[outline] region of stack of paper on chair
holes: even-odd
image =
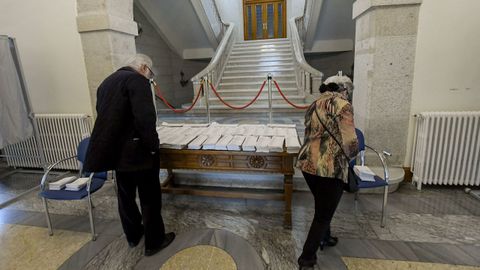
[[[354,171],[357,176],[363,181],[374,182],[375,180],[374,178],[375,174],[369,167],[365,166],[354,165]]]
[[[273,137],[269,145],[268,146],[269,152],[283,152],[284,148],[283,147],[285,139],[284,137],[279,137],[279,136],[277,137]]]
[[[67,184],[74,181],[74,180],[78,178],[74,176],[70,176],[72,177],[66,177],[59,180],[55,182],[49,183],[49,189],[52,190],[60,190],[64,188]]]
[[[241,151],[241,146],[245,140],[246,137],[245,136],[237,135],[233,137],[233,138],[227,146],[227,150],[232,151]]]
[[[252,152],[256,150],[256,145],[258,137],[256,136],[247,136],[243,144],[242,145],[242,150],[245,151],[252,151]]]
[[[78,191],[87,185],[88,179],[89,181],[89,177],[85,177],[83,178],[79,178],[73,182],[66,184],[66,186],[65,190],[72,191]]]
[[[220,140],[215,144],[215,150],[227,150],[227,146],[233,138],[233,136],[231,135],[223,135]]]

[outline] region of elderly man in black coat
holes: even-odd
[[[161,214],[161,189],[159,179],[159,141],[156,129],[156,115],[153,94],[150,87],[149,78],[153,77],[152,66],[152,60],[146,55],[138,54],[129,61],[128,66],[121,68],[106,78],[98,88],[96,109],[97,117],[90,141],[84,166],[84,171],[93,172],[115,170],[118,189],[118,205],[122,226],[128,242],[131,247],[136,247],[145,233],[145,256],[151,256],[170,244],[175,237],[174,233],[165,233],[164,223]],[[137,188],[140,200],[141,214],[135,200]]]

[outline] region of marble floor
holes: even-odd
[[[98,239],[90,242],[90,232],[86,201],[70,202],[53,201],[49,204],[54,228],[54,236],[48,236],[42,205],[36,191],[31,192],[20,199],[0,209],[0,269],[160,269],[164,264],[167,269],[176,269],[166,262],[184,250],[205,245],[213,248],[209,254],[217,254],[219,248],[227,253],[225,261],[208,261],[209,269],[222,269],[221,262],[228,263],[229,256],[234,260],[236,269],[296,269],[296,260],[300,252],[313,216],[313,198],[309,192],[294,191],[293,204],[293,230],[285,230],[282,225],[283,202],[212,198],[182,195],[163,195],[163,215],[167,231],[176,231],[177,237],[171,246],[153,257],[143,257],[143,242],[137,248],[129,248],[121,229],[113,183],[108,182],[93,198]],[[387,227],[380,228],[380,219],[382,195],[362,194],[356,210],[352,194],[344,194],[332,224],[332,232],[340,238],[338,246],[317,252],[319,269],[480,269],[480,201],[467,194],[460,188],[425,187],[419,192],[409,183],[401,185],[398,191],[389,196]],[[194,249],[191,260],[203,260],[207,251]],[[9,187],[0,186],[0,192],[6,192]]]

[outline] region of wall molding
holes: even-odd
[[[87,13],[81,14],[77,16],[77,28],[79,33],[91,32],[95,31],[110,30],[134,36],[138,35],[138,31],[137,24],[135,21],[123,18],[102,12],[103,13]]]
[[[421,4],[423,0],[357,0],[353,3],[353,7],[352,18],[355,19],[363,14],[369,10],[373,8],[380,7],[392,6],[411,5],[419,5]]]

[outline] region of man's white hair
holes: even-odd
[[[148,56],[143,54],[136,54],[136,55],[130,58],[127,62],[127,66],[129,66],[135,69],[140,69],[142,65],[146,65],[150,68],[152,68],[153,64],[153,63],[152,59]]]

